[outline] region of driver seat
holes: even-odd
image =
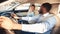
[[[58,15],[58,5],[60,4],[52,4],[52,8],[50,12],[51,14],[52,12],[55,16],[57,22],[56,23],[56,24],[52,30],[51,34],[60,34],[60,17],[56,15]]]

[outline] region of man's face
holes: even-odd
[[[47,13],[47,9],[43,6],[41,6],[39,13],[43,14],[46,13]]]

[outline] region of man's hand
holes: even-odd
[[[20,19],[19,18],[16,14],[11,14],[12,17],[16,19]]]
[[[14,24],[12,20],[7,17],[1,16],[0,19],[0,23],[1,27],[5,28],[6,29],[12,29],[12,28]]]

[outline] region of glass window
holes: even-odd
[[[30,3],[25,3],[27,4],[23,4],[15,8],[17,9],[14,10],[25,10],[29,9]],[[41,4],[35,3],[35,4],[36,7],[39,11],[40,5]]]

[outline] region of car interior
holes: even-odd
[[[35,8],[35,15],[38,15],[39,13],[38,12],[42,3],[48,2],[52,4],[52,9],[50,10],[50,13],[53,13],[54,14],[57,21],[57,23],[56,24],[52,31],[51,34],[59,34],[60,31],[60,17],[59,17],[60,16],[59,11],[60,11],[59,6],[60,5],[60,0],[30,0],[22,3],[22,1],[21,1],[22,4],[14,8],[14,9],[11,10],[8,10],[8,11],[0,11],[0,16],[5,16],[8,17],[12,19],[12,16],[11,15],[12,13],[15,13],[18,17],[26,17],[27,16],[27,13],[29,9],[29,7],[31,3],[34,3],[36,5],[36,8]],[[10,30],[8,30],[9,34],[13,33],[12,34],[21,34],[19,32],[21,32],[20,30],[12,30],[10,31]],[[23,24],[29,24],[28,21],[23,20]],[[3,4],[4,1],[0,2],[1,3],[0,5]],[[8,0],[8,1],[11,1],[11,0]],[[18,21],[21,24],[19,20]],[[0,6],[1,7],[1,6]]]

